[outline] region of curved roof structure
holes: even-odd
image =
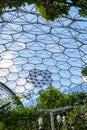
[[[0,82],[0,100],[3,95],[7,95],[6,97],[12,96],[16,94],[8,87],[4,84]],[[4,93],[5,93],[6,94],[4,94]]]
[[[0,82],[0,108],[5,102],[6,104],[6,102],[10,97],[15,95],[15,93],[8,87],[4,84]],[[8,100],[8,102],[9,102],[9,101]]]
[[[8,9],[3,10],[3,13],[1,17],[0,15],[0,81],[6,85],[15,93],[19,95],[20,94],[25,94],[30,91],[32,91],[36,93],[42,89],[45,89],[47,86],[52,85],[57,88],[62,92],[66,93],[67,92],[82,91],[86,91],[87,93],[87,87],[85,83],[83,82],[81,72],[81,68],[87,64],[87,18],[80,17],[76,9],[72,8],[69,15],[67,17],[59,18],[55,19],[55,21],[47,21],[42,18],[36,10],[33,4],[29,6],[27,5],[24,7],[20,7],[22,8],[16,9],[14,8],[10,10]]]

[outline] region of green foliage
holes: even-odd
[[[79,106],[75,106],[73,110],[69,113],[67,115],[66,123],[69,130],[86,130],[87,128],[87,106],[85,105],[77,105]]]
[[[49,108],[47,109],[52,108],[56,108],[60,106],[63,106],[64,104],[64,95],[57,89],[51,86],[50,86],[44,91],[42,91],[38,94],[40,94],[39,98],[37,100],[37,106],[40,108]]]
[[[46,1],[39,3],[36,4],[36,8],[40,13],[41,16],[47,20],[53,20],[58,17],[61,17],[68,14],[69,8],[69,6],[67,4],[60,2],[53,0],[55,1],[49,2],[51,1]]]
[[[54,20],[56,18],[61,17],[67,15],[68,15],[69,11],[71,7],[75,7],[78,8],[78,11],[81,16],[86,17],[87,17],[87,0],[70,0],[72,1],[64,0],[3,0],[0,4],[0,14],[2,14],[3,10],[3,9],[7,7],[11,9],[13,7],[17,8],[17,9],[22,6],[25,6],[26,2],[28,4],[34,4],[36,5],[36,9],[39,11],[41,16],[47,20]]]
[[[22,104],[19,99],[21,99],[17,96],[13,96],[11,100],[9,100],[11,101],[3,105],[0,109],[0,130],[6,130],[4,129],[9,130],[36,130],[37,126],[38,128],[37,121],[37,112],[36,107],[33,107],[25,108]]]
[[[83,76],[87,76],[87,66],[85,67],[83,67],[81,71],[81,72]]]
[[[65,104],[68,105],[73,105],[71,106],[78,105],[82,104],[80,105],[87,104],[87,94],[83,92],[77,92],[75,93],[69,93],[65,95]]]
[[[37,114],[36,107],[25,108],[21,106],[20,108],[14,109],[11,110],[6,112],[6,111],[2,114],[0,115],[1,121],[0,119],[1,128],[3,129],[0,129],[1,130],[5,130],[6,127],[6,130],[37,130],[38,125],[37,124],[37,120],[38,116]]]
[[[45,130],[49,130],[51,129],[50,122],[50,117],[49,113],[41,113],[37,111],[37,109],[44,108],[50,109],[51,108],[56,108],[64,106],[70,105],[74,106],[72,110],[66,111],[62,113],[60,113],[61,116],[65,115],[66,120],[65,120],[64,124],[62,121],[61,124],[60,130],[74,130],[72,129],[79,130],[86,130],[87,128],[87,97],[86,93],[81,92],[75,93],[64,94],[62,93],[57,89],[52,86],[50,86],[45,90],[40,92],[37,100],[37,104],[38,105],[27,108],[20,104],[19,99],[20,99],[18,96],[12,97],[12,101],[3,106],[1,110],[0,108],[0,130],[38,130],[38,118],[41,117],[43,118],[43,127]],[[56,118],[56,117],[58,113],[55,113],[54,116],[55,126],[57,130],[59,124],[57,123]]]
[[[87,130],[83,128],[87,128],[86,126],[87,124],[87,117],[86,119],[87,113],[86,115],[87,109],[87,105],[86,107],[87,101],[87,94],[83,92],[79,92],[73,93],[63,94],[57,89],[51,86],[49,86],[45,91],[41,91],[40,94],[39,98],[37,100],[38,104],[37,105],[38,108],[42,108],[47,109],[51,108],[51,109],[60,107],[64,106],[68,106],[70,105],[74,106],[73,110],[64,111],[66,112],[59,114],[62,115],[60,116],[65,115],[66,119],[67,120],[63,123],[61,122],[60,126],[60,130],[74,130],[72,129],[78,130],[82,130],[80,129]],[[45,113],[47,114],[42,114],[42,116],[44,120],[45,123],[44,124],[46,130],[47,130],[51,129],[49,124],[50,124],[50,121],[49,114]],[[56,114],[54,114],[55,124],[56,129],[58,128],[58,124],[56,120]]]
[[[37,100],[37,106],[40,108],[54,108],[61,107],[69,105],[73,105],[71,106],[76,105],[83,104],[87,104],[87,97],[86,93],[82,92],[71,93],[65,94],[62,93],[57,89],[52,86],[49,86],[46,90],[42,91],[39,93],[40,95]]]
[[[37,10],[41,13],[39,14],[47,20],[54,20],[56,18],[64,16],[69,14],[69,11],[71,7],[75,7],[79,9],[78,10],[79,15],[84,16],[82,17],[87,17],[87,0],[71,0],[70,2],[66,0],[49,0],[45,1],[43,0],[38,4],[39,3],[36,4]]]
[[[5,126],[3,122],[1,120],[0,123],[0,130],[4,130],[5,128]]]

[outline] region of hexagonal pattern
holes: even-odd
[[[52,83],[51,74],[52,73],[47,70],[43,70],[35,69],[34,70],[30,70],[29,73],[30,78],[29,78],[31,82],[32,83],[33,83],[35,87],[43,87],[45,85],[51,85]]]
[[[85,83],[83,82],[81,74],[81,68],[87,64],[87,18],[83,18],[78,15],[76,10],[73,7],[72,9],[69,15],[70,16],[55,19],[55,21],[46,21],[42,18],[41,18],[39,14],[36,10],[33,4],[29,6],[27,5],[24,7],[19,8],[21,9],[13,9],[11,10],[7,9],[3,10],[3,14],[0,18],[0,81],[5,84],[10,88],[16,93],[18,94],[22,93],[22,94],[26,93],[31,90],[32,91],[36,92],[46,88],[47,86],[51,84],[55,87],[57,87],[60,91],[64,92],[83,91],[87,91],[87,88]]]

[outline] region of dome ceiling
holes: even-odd
[[[6,85],[15,93],[19,95],[20,94],[24,94],[28,92],[33,90],[35,93],[41,90],[46,88],[47,86],[52,85],[57,88],[62,92],[67,93],[65,92],[82,91],[87,91],[87,88],[85,83],[83,82],[81,72],[81,68],[87,64],[87,18],[83,18],[78,15],[76,10],[73,7],[68,17],[60,18],[55,19],[55,21],[45,21],[39,14],[35,9],[34,5],[27,6],[27,4],[25,7],[21,7],[21,8],[17,10],[13,8],[12,10],[5,9],[2,16],[0,16],[0,82],[4,83]]]

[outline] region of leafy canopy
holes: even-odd
[[[63,104],[64,99],[64,95],[57,89],[52,86],[50,86],[45,90],[40,92],[40,95],[37,100],[37,106],[40,108],[50,109],[51,108],[56,108],[62,106],[63,106],[64,102]]]
[[[39,11],[41,16],[47,20],[54,20],[56,18],[61,17],[67,15],[68,15],[69,11],[71,7],[74,7],[78,8],[78,11],[80,15],[86,17],[87,15],[87,0],[1,0],[0,5],[0,12],[2,15],[3,9],[7,7],[11,9],[13,7],[18,8],[25,5],[26,3],[29,4],[34,4],[36,5],[36,9]]]
[[[16,97],[18,96],[12,97],[12,100],[9,105],[7,102],[3,107],[0,108],[0,130],[37,130],[39,126],[38,125],[38,118],[43,117],[43,129],[48,130],[50,130],[50,118],[49,113],[41,113],[37,111],[37,109],[42,108],[54,108],[70,105],[74,106],[72,110],[68,111],[67,111],[64,113],[63,114],[65,115],[66,119],[64,124],[61,124],[61,126],[60,130],[66,130],[64,129],[71,130],[73,129],[78,130],[86,130],[87,128],[87,94],[82,92],[65,94],[61,93],[59,90],[52,86],[49,86],[48,88],[43,91],[42,90],[39,94],[40,96],[38,97],[36,106],[30,106],[29,108],[25,108],[19,101],[20,98]],[[57,130],[58,126],[58,122],[56,122],[56,114],[54,114],[54,120],[56,128]],[[62,113],[60,113],[61,115],[62,117]]]
[[[37,107],[41,108],[50,109],[61,107],[70,105],[74,106],[75,105],[81,105],[79,104],[83,105],[87,103],[87,97],[86,93],[82,92],[71,93],[65,94],[61,93],[58,89],[52,86],[49,86],[48,88],[43,91],[42,91],[38,94],[40,95],[37,100]]]

